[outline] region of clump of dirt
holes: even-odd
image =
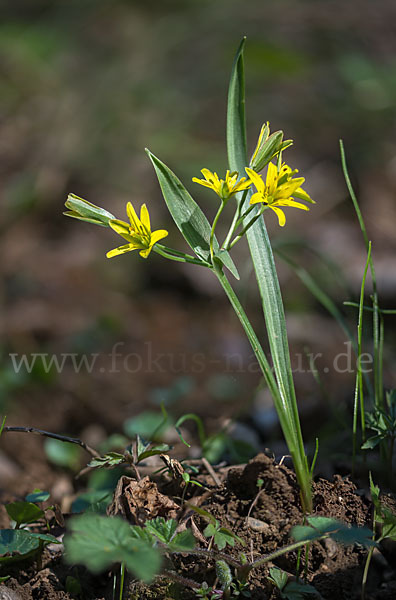
[[[132,507],[131,516],[127,511],[124,516],[136,520],[138,497],[133,495],[133,489],[146,490],[156,499],[155,506],[171,503],[179,519],[191,524],[199,547],[204,548],[208,543],[201,534],[206,524],[203,517],[191,510],[190,502],[211,513],[225,527],[233,531],[245,544],[237,542],[234,548],[228,547],[223,551],[236,558],[244,551],[250,561],[290,544],[290,528],[303,522],[299,493],[294,473],[265,454],[259,454],[246,465],[217,469],[216,478],[219,485],[213,485],[213,477],[203,469],[196,478],[206,486],[202,488],[191,486],[195,494],[186,505],[180,508],[180,498],[165,491],[172,487],[164,477],[156,483],[146,477],[138,484],[132,479],[123,477],[117,489],[112,507]],[[344,547],[328,539],[312,544],[307,563],[307,578],[325,600],[348,600],[359,597],[363,567],[367,552],[363,547],[353,546]],[[82,589],[81,598],[96,600],[111,598],[111,579],[108,574],[94,579],[80,567],[66,567],[58,556],[51,558],[47,552],[42,571],[33,568],[12,572],[13,577],[4,584],[7,590],[15,592],[18,600],[45,598],[53,600],[65,600],[73,597],[67,585],[67,578],[79,579]],[[348,479],[336,475],[332,481],[320,479],[313,484],[313,511],[315,515],[337,518],[351,525],[370,526],[372,521],[372,506],[365,494]],[[206,581],[210,586],[216,583],[215,560],[211,557],[182,554],[166,558],[166,567],[178,573],[181,578],[189,578],[199,583]],[[126,597],[131,598],[165,600],[172,597],[188,600],[196,597],[193,590],[161,576],[150,587],[132,580],[128,581]],[[289,552],[274,561],[252,571],[249,580],[249,590],[252,600],[271,600],[279,597],[267,578],[270,566],[278,566],[292,575],[296,572],[297,552]],[[376,558],[373,562],[367,589],[367,600],[383,600],[395,597],[396,581],[394,567],[378,549]],[[258,480],[262,480],[262,486],[258,487]]]

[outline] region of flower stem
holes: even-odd
[[[241,214],[242,208],[245,202],[248,190],[245,190],[238,204],[229,230],[222,246],[223,248],[227,248],[228,245],[238,226],[240,221]]]
[[[119,600],[122,600],[123,598],[124,583],[125,575],[125,563],[123,562],[121,563],[120,572],[120,585],[119,596]]]
[[[212,264],[214,263],[214,250],[213,246],[215,233],[216,226],[222,212],[226,204],[226,201],[222,199],[219,207],[213,222],[210,235],[210,253]]]
[[[272,394],[277,395],[278,393],[277,385],[269,363],[262,347],[245,312],[243,307],[224,273],[220,267],[215,264],[214,271],[229,300],[244,329],[265,378],[268,386]]]
[[[181,262],[194,264],[211,268],[211,264],[207,262],[200,259],[197,259],[189,255],[179,252],[167,247],[157,243],[153,246],[153,250],[158,254],[166,258],[177,262]]]
[[[269,206],[267,205],[263,205],[260,211],[243,229],[228,245],[225,250],[230,250],[245,234],[250,227],[251,227]],[[250,212],[248,210],[245,216]]]

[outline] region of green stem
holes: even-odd
[[[156,244],[152,247],[154,251],[165,258],[178,262],[195,264],[201,266],[203,266],[211,268],[211,265],[209,263],[199,259],[194,258],[189,255],[184,255],[180,256],[181,253],[177,253],[177,255],[173,255],[168,251],[174,249],[169,249],[164,246],[160,244]]]
[[[385,309],[379,308],[379,313],[382,315],[390,314],[391,315],[395,315],[396,313],[396,309]],[[348,301],[344,301],[343,304],[344,306],[348,306],[356,308],[359,308],[359,304],[355,302]],[[363,309],[366,311],[370,312],[374,312],[374,308],[369,306],[365,305],[364,304]]]
[[[272,553],[258,559],[257,559],[249,565],[251,569],[256,568],[261,566],[267,562],[272,561],[285,553],[293,551],[298,549],[308,544],[307,539],[302,541],[296,542],[280,549]],[[320,541],[329,537],[327,534],[325,534],[315,539],[315,541]]]
[[[214,263],[214,250],[213,246],[215,233],[216,226],[222,212],[227,202],[225,200],[221,199],[221,203],[219,207],[213,222],[210,235],[210,253],[212,264]]]
[[[222,270],[219,266],[215,265],[214,271],[228,298],[235,312],[243,327],[260,366],[264,375],[268,386],[273,394],[278,394],[277,386],[271,367],[266,357],[263,349],[241,304],[227,278]]]
[[[369,551],[366,560],[362,579],[361,598],[361,600],[365,600],[365,593],[367,580],[368,572],[373,553],[374,549],[374,546],[372,546]]]
[[[223,248],[227,247],[238,226],[241,215],[241,211],[245,201],[248,191],[249,190],[245,190],[240,200],[239,201],[229,230],[222,246]]]
[[[226,250],[230,250],[245,234],[260,217],[269,206],[267,205],[263,205],[260,210],[260,211],[243,229],[232,241],[226,248]],[[246,215],[250,212],[248,211],[247,211]]]
[[[301,492],[301,499],[304,512],[310,513],[312,509],[311,479],[304,450],[302,444],[301,431],[294,425],[295,421],[290,418],[290,409],[284,401],[281,395],[271,367],[267,359],[263,349],[243,308],[238,298],[224,273],[218,265],[215,265],[213,269],[243,327],[262,371],[269,389],[272,395],[286,442],[292,458]]]
[[[120,568],[120,583],[119,600],[122,600],[123,598],[124,583],[125,575],[125,564],[126,563],[122,562]]]
[[[194,257],[186,253],[173,248],[171,248],[165,245],[157,243],[158,246],[163,250],[170,254],[182,257],[194,258]]]
[[[254,205],[250,205],[246,212],[242,214],[239,218],[237,222],[236,227],[239,227],[250,213],[254,210],[255,206]]]

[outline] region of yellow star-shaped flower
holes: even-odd
[[[283,164],[279,170],[273,163],[269,163],[265,183],[262,177],[250,168],[246,168],[246,172],[256,188],[257,192],[253,194],[250,200],[250,204],[260,203],[264,203],[276,213],[280,226],[284,226],[286,221],[285,215],[282,209],[284,207],[293,207],[308,211],[309,209],[306,205],[295,201],[293,196],[310,203],[315,203],[305,191],[301,187],[305,180],[303,177],[292,178],[299,171],[291,169],[288,165]]]
[[[209,169],[204,168],[200,171],[204,175],[204,179],[193,178],[192,181],[199,184],[214,190],[217,195],[223,200],[227,200],[233,195],[250,187],[252,182],[244,177],[238,181],[238,171],[231,172],[227,169],[225,180],[219,178],[216,172],[212,173]]]
[[[145,204],[141,205],[140,215],[139,219],[131,203],[129,201],[126,208],[130,224],[117,219],[110,220],[109,224],[113,230],[127,240],[128,244],[116,248],[110,251],[105,255],[109,258],[134,250],[140,250],[139,254],[144,258],[147,258],[153,247],[160,239],[165,238],[169,233],[165,230],[159,230],[152,232],[151,229],[149,213]]]

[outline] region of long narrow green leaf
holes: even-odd
[[[375,404],[377,408],[384,409],[383,390],[383,382],[381,378],[382,372],[382,368],[380,364],[380,340],[379,307],[377,286],[376,275],[374,265],[373,257],[370,255],[370,268],[373,290],[373,332],[374,354],[374,378]],[[342,139],[340,142],[340,149],[342,169],[347,187],[357,215],[365,243],[368,252],[369,240],[365,224],[361,210],[349,176],[344,147]]]
[[[292,374],[283,303],[272,250],[263,218],[259,218],[247,232],[247,237],[262,301],[272,358],[281,401],[276,407],[278,414],[283,413],[290,423],[293,434],[287,438],[287,432],[284,431],[289,450],[292,455],[298,480],[301,488],[304,508],[308,511],[311,507],[310,476],[304,449]],[[245,126],[245,102],[244,95],[243,40],[236,54],[231,74],[228,98],[227,125],[227,141],[229,169],[243,174],[247,165]],[[246,202],[248,202],[251,192],[247,194]]]
[[[333,317],[337,322],[348,338],[356,355],[358,355],[358,346],[354,336],[348,324],[344,318],[341,312],[331,298],[317,283],[307,270],[300,266],[279,250],[276,250],[276,254],[290,266],[301,281],[311,293]],[[370,380],[366,372],[363,374],[367,388],[370,394],[373,392]],[[359,308],[359,303],[355,305]],[[346,301],[344,305],[348,304]],[[349,303],[353,305],[355,303]]]
[[[361,359],[362,345],[363,319],[363,313],[365,286],[366,278],[371,256],[371,242],[369,242],[367,258],[361,284],[359,307],[358,330],[358,342],[357,365],[356,381],[355,386],[353,420],[353,446],[352,469],[352,474],[354,470],[357,444],[357,429],[358,407],[358,401],[360,396],[361,425],[362,429],[362,441],[365,442],[365,413],[364,400],[363,383]]]
[[[148,150],[146,151],[153,165],[167,206],[176,224],[186,241],[198,257],[206,261],[210,261],[210,241],[211,227],[206,217],[198,205],[175,174],[159,159]],[[214,239],[214,250],[216,258],[239,280],[239,275],[236,267],[229,253],[224,250],[220,250],[217,239]]]
[[[247,166],[247,146],[246,135],[245,112],[245,98],[244,67],[243,54],[246,38],[244,37],[241,42],[235,56],[232,68],[229,89],[227,115],[227,147],[229,164],[234,166],[231,170],[238,170],[237,166],[242,167],[239,172],[243,176],[245,166]]]

